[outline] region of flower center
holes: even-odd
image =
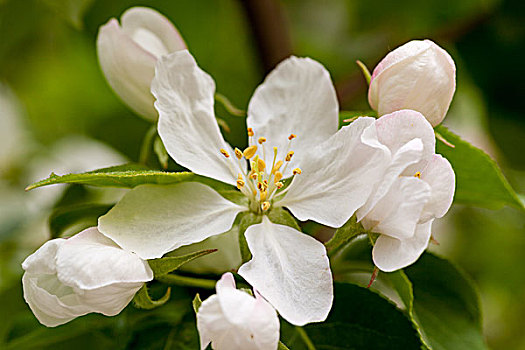
[[[273,160],[271,166],[267,165],[265,161],[266,157],[266,137],[259,137],[255,142],[254,137],[254,132],[252,128],[248,128],[249,146],[243,151],[237,148],[234,150],[236,162],[225,149],[220,149],[220,153],[231,162],[227,162],[234,174],[238,168],[237,184],[237,188],[250,199],[250,209],[255,212],[265,212],[270,209],[272,201],[276,194],[285,184],[281,181],[285,172],[294,154],[291,149],[292,141],[296,138],[296,134],[290,134],[288,143],[284,159],[277,159],[278,148],[273,146]],[[301,174],[301,168],[295,168],[293,171],[293,176]],[[248,170],[245,169],[243,159],[246,159],[249,165]]]

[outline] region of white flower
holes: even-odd
[[[453,60],[447,52],[430,40],[414,40],[403,45],[388,54],[374,69],[370,85],[368,97],[371,107],[376,110],[380,116],[385,114],[404,109],[411,109],[421,112],[433,126],[438,125],[445,117],[455,91],[455,82],[456,68]]]
[[[251,350],[273,350],[277,349],[279,338],[279,320],[276,312],[270,304],[255,290],[255,298],[244,292],[236,289],[235,282],[232,273],[225,273],[216,285],[217,294],[211,296],[202,303],[197,314],[197,326],[200,336],[201,349],[205,350],[210,343],[214,350],[232,350],[236,349]]]
[[[338,131],[338,102],[329,74],[322,65],[310,59],[292,57],[281,63],[256,90],[249,105],[247,122],[250,146],[243,152],[231,148],[221,136],[214,114],[214,80],[200,69],[188,51],[180,51],[160,58],[151,90],[157,98],[155,105],[159,112],[159,132],[168,152],[176,162],[194,172],[236,186],[246,197],[246,205],[239,205],[227,200],[211,188],[201,183],[189,182],[167,186],[145,185],[133,189],[107,214],[99,219],[99,230],[126,249],[135,252],[143,258],[156,258],[179,247],[197,242],[229,230],[239,212],[251,211],[263,216],[262,223],[247,228],[245,236],[253,258],[239,269],[239,273],[273,305],[285,319],[297,325],[324,320],[330,310],[333,297],[331,272],[324,245],[313,238],[287,226],[272,223],[265,214],[274,207],[286,207],[300,220],[313,220],[332,227],[342,226],[367,199],[375,181],[379,181],[384,165],[384,152],[361,142],[360,136],[365,128],[374,122],[374,118],[361,118]],[[288,187],[284,190],[282,181],[287,178]]]
[[[149,90],[155,71],[155,64],[160,56],[187,48],[185,43],[177,30],[168,19],[153,9],[142,7],[133,7],[124,12],[121,18],[121,27],[115,18],[110,19],[106,24],[100,27],[97,39],[97,51],[100,65],[109,84],[121,99],[125,103],[138,114],[150,120],[156,120],[158,116],[157,112],[154,108],[154,98]]]
[[[38,320],[45,326],[54,327],[68,322],[77,317],[93,312],[101,313],[108,316],[114,316],[122,311],[145,282],[153,279],[153,273],[148,264],[133,253],[123,250],[110,240],[98,232],[96,228],[89,228],[68,239],[55,239],[47,242],[23,262],[22,266],[25,271],[22,280],[25,299]]]
[[[434,219],[441,217],[447,212],[452,202],[455,188],[455,179],[454,172],[449,162],[440,155],[435,154],[435,139],[432,127],[421,113],[410,110],[402,110],[381,117],[363,133],[363,139],[381,146],[390,160],[382,180],[376,184],[374,191],[364,206],[357,211],[357,217],[366,229],[381,234],[373,247],[373,259],[376,266],[383,271],[390,272],[407,266],[416,261],[428,245],[431,234],[431,225]]]

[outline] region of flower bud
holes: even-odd
[[[159,57],[179,50],[186,49],[186,45],[178,31],[168,19],[153,9],[142,7],[133,7],[124,12],[121,18],[121,26],[115,18],[110,19],[106,24],[100,27],[97,39],[97,52],[100,65],[109,84],[123,102],[138,114],[146,119],[154,121],[158,118],[158,114],[154,107],[154,98],[150,91],[150,86],[155,73],[155,65]]]
[[[447,52],[430,40],[414,40],[403,45],[388,54],[374,69],[370,84],[368,97],[371,107],[378,112],[379,116],[403,109],[415,110],[423,114],[433,126],[439,125],[444,118],[450,105],[455,89],[455,65],[453,60]]]
[[[22,279],[24,295],[26,301],[40,323],[49,327],[54,327],[68,322],[77,317],[93,312],[101,313],[108,316],[113,316],[121,312],[132,299],[145,282],[153,279],[153,273],[146,261],[139,258],[136,254],[123,250],[93,227],[85,230],[69,239],[54,239],[47,242],[23,262],[22,266],[25,271]]]

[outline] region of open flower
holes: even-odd
[[[279,338],[279,320],[276,312],[270,304],[255,290],[255,298],[243,291],[237,289],[232,273],[225,273],[216,285],[217,294],[211,296],[202,303],[197,314],[197,326],[200,336],[201,349],[205,350],[210,343],[214,350],[231,350],[235,349],[254,350],[273,350],[277,349]]]
[[[455,179],[454,172],[449,162],[440,155],[435,154],[435,139],[432,127],[420,112],[409,110],[402,110],[381,117],[363,133],[363,139],[381,146],[386,155],[390,160],[381,181],[377,183],[366,204],[357,211],[357,217],[362,223],[364,228],[380,234],[373,248],[373,259],[376,266],[383,271],[390,272],[407,266],[416,261],[428,245],[431,234],[431,225],[434,219],[444,216],[452,203],[455,187]]]
[[[155,71],[155,64],[160,56],[186,48],[184,41],[177,30],[168,19],[153,9],[142,7],[133,7],[124,12],[121,18],[121,27],[115,18],[110,19],[106,24],[100,27],[97,39],[97,52],[100,65],[109,84],[119,97],[132,109],[141,116],[151,120],[156,120],[158,115],[154,107],[154,98],[149,90]]]
[[[432,125],[436,126],[444,119],[454,94],[456,85],[455,80],[456,70],[454,62],[448,53],[430,40],[413,40],[399,47],[391,52],[375,67],[371,80],[368,97],[371,107],[381,115],[404,109],[416,110],[423,114]]]
[[[382,173],[384,152],[380,149],[361,142],[362,131],[374,122],[374,118],[361,118],[338,131],[338,104],[329,73],[317,62],[307,58],[290,58],[281,63],[256,90],[249,105],[247,122],[249,145],[244,151],[230,147],[221,136],[214,114],[214,80],[200,69],[188,51],[180,51],[160,58],[151,90],[157,98],[155,105],[159,113],[159,133],[171,157],[178,163],[196,173],[236,186],[245,196],[245,204],[241,205],[227,200],[213,189],[201,183],[189,182],[167,186],[143,185],[132,190],[107,214],[99,219],[99,230],[122,246],[144,258],[157,258],[174,249],[197,242],[229,230],[239,212],[249,211],[262,216],[262,223],[247,228],[245,236],[253,258],[239,269],[239,273],[256,289],[290,322],[297,325],[324,320],[331,307],[333,296],[331,271],[324,244],[290,227],[273,223],[266,216],[273,208],[286,207],[300,220],[313,220],[332,227],[342,226],[365,202]]]
[[[95,228],[89,228],[68,239],[55,239],[47,242],[23,262],[22,266],[25,271],[22,280],[25,299],[38,320],[43,324],[49,327],[54,327],[68,322],[77,317],[93,312],[101,313],[108,316],[113,316],[121,312],[132,299],[145,282],[153,279],[153,273],[146,261],[139,258],[136,254],[123,250],[102,234]]]

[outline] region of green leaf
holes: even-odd
[[[326,321],[322,323],[312,324],[299,328],[284,323],[282,329],[282,342],[293,350],[308,349],[373,349],[377,350],[386,349],[392,350],[399,349],[407,350],[414,349],[419,350],[422,346],[417,332],[408,318],[389,301],[368,289],[351,284],[343,283],[335,283],[334,302],[332,309]]]
[[[271,222],[291,227],[299,231],[301,231],[301,229],[295,219],[288,211],[281,207],[276,207],[278,208],[273,208],[269,211],[268,216]]]
[[[29,185],[25,190],[31,190],[39,187],[56,184],[79,184],[103,187],[113,187],[132,188],[144,184],[154,184],[165,185],[193,181],[206,184],[218,191],[231,191],[231,186],[224,183],[188,172],[167,172],[156,170],[145,169],[144,166],[133,164],[128,164],[119,166],[101,169],[84,173],[76,174],[69,174],[60,176],[53,173],[47,178]]]
[[[156,154],[159,161],[159,162],[163,168],[163,169],[167,169],[168,167],[169,156],[161,139],[157,136],[155,139],[153,147],[154,149],[155,154]]]
[[[195,297],[192,302],[192,304],[195,314],[197,314],[199,309],[202,304],[202,301],[199,294],[197,293]]]
[[[251,258],[251,253],[249,250],[244,234],[247,228],[252,225],[257,224],[262,222],[262,216],[256,214],[252,212],[243,212],[245,213],[240,213],[241,217],[239,225],[239,244],[241,252],[242,261],[245,262],[249,261]]]
[[[153,309],[162,305],[168,301],[170,297],[171,292],[171,288],[168,286],[166,293],[161,298],[157,300],[153,300],[149,294],[147,284],[144,284],[143,286],[137,293],[133,299],[133,303],[135,307],[148,310]]]
[[[459,203],[484,207],[492,209],[497,209],[507,205],[524,210],[524,206],[504,176],[497,164],[483,151],[466,142],[443,126],[438,126],[435,130],[456,147],[452,148],[439,141],[436,143],[436,151],[449,160],[456,174],[456,186],[455,201]]]
[[[289,348],[280,341],[279,340],[278,346],[278,350],[289,350]]]
[[[153,271],[156,278],[165,275],[178,269],[182,265],[195,259],[209,254],[217,251],[217,249],[210,249],[208,250],[203,250],[193,253],[181,256],[168,256],[161,258],[148,260],[149,265]]]
[[[97,204],[82,204],[78,205],[75,205],[57,208],[51,213],[49,220],[49,225],[51,238],[57,238],[63,235],[68,228],[75,227],[75,232],[79,232],[88,227],[96,226],[98,217],[103,215],[109,211],[113,205]]]
[[[334,255],[348,243],[356,237],[367,232],[363,227],[362,224],[357,222],[357,217],[353,216],[342,226],[336,230],[332,238],[327,242],[325,244],[329,254],[332,256]]]
[[[427,342],[433,350],[459,349],[487,349],[482,333],[479,297],[473,284],[467,276],[450,262],[426,252],[415,264],[405,270],[406,275],[412,284],[413,292],[413,310],[415,318],[420,327]]]

